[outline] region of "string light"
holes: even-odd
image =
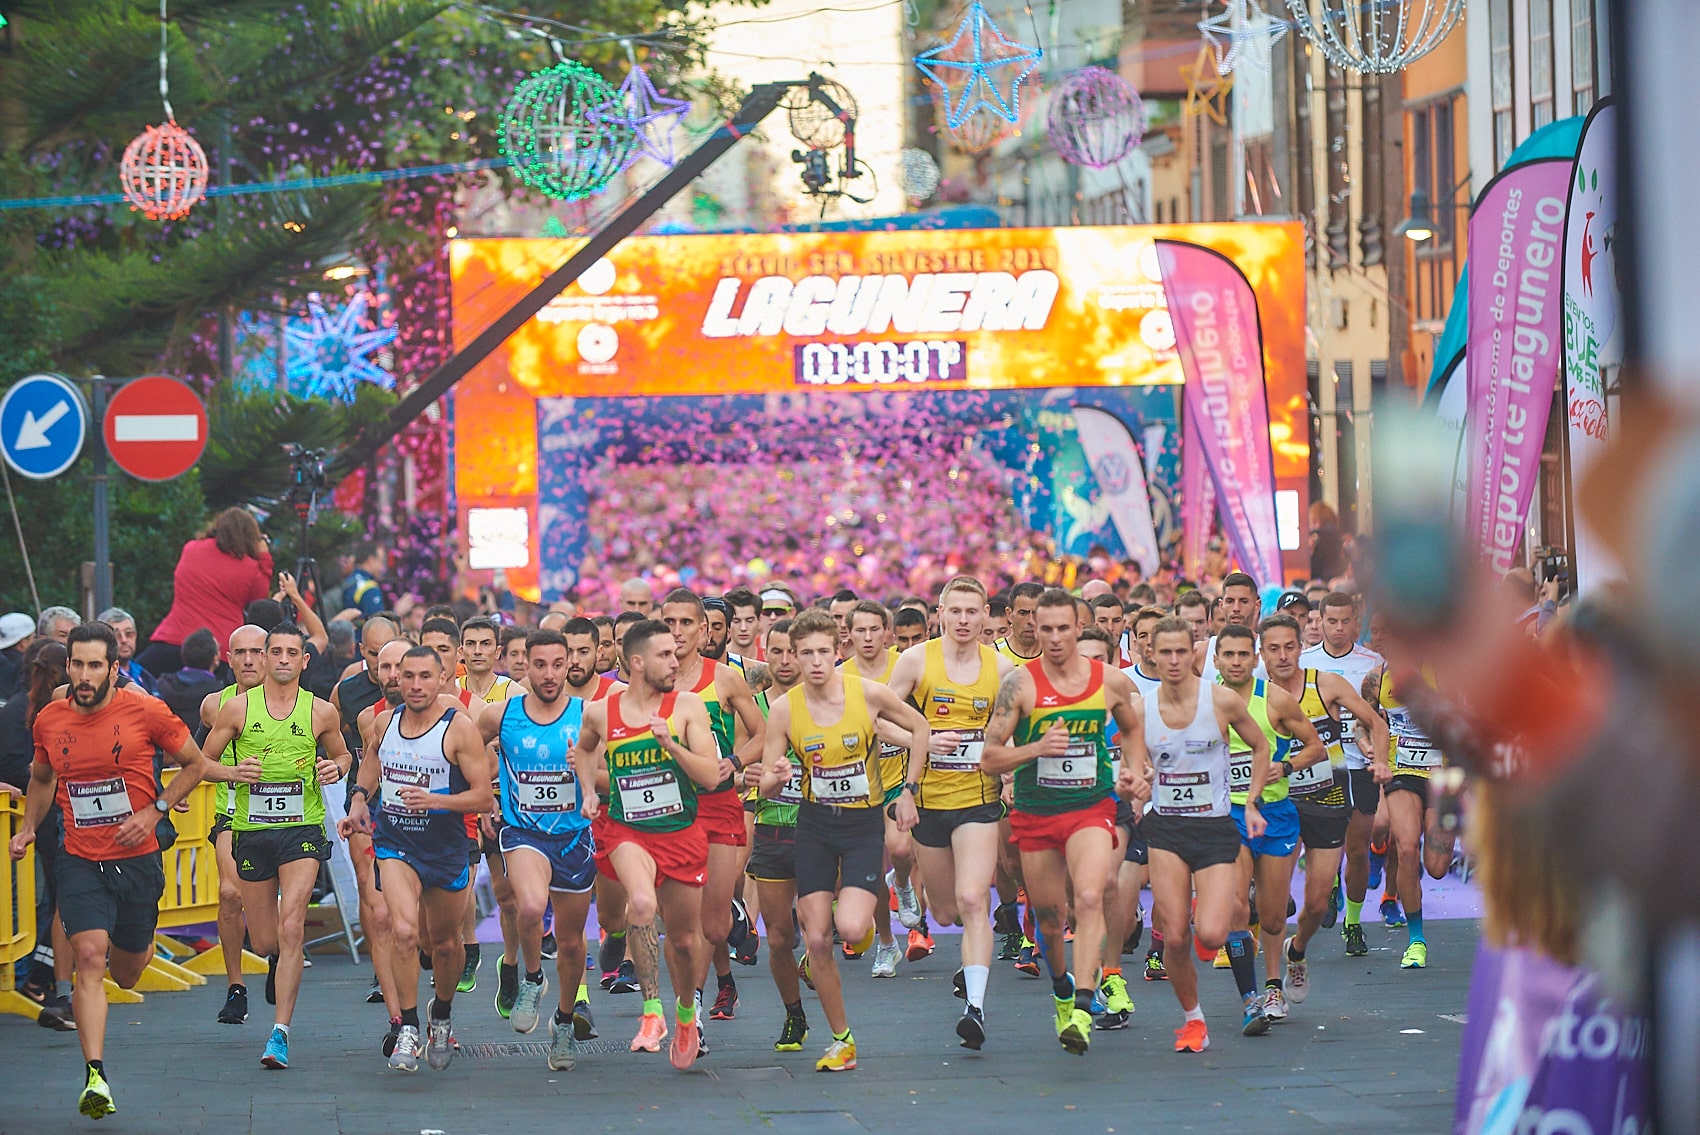
[[[947,126],[954,131],[960,127],[983,106],[1013,125],[1020,121],[1020,88],[1026,77],[1038,68],[1044,51],[1009,39],[1003,34],[979,0],[973,0],[949,42],[930,49],[915,57],[915,66],[944,93]],[[993,73],[1003,74],[1007,89],[1001,89]]]
[[[620,94],[596,73],[576,62],[564,61],[533,73],[520,83],[499,117],[498,143],[516,176],[527,185],[557,200],[574,201],[599,192],[627,165],[637,145],[636,132],[627,118]]]

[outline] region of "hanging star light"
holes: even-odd
[[[355,296],[335,317],[328,314],[318,296],[309,296],[307,319],[291,318],[285,326],[287,359],[286,376],[291,390],[302,395],[351,400],[362,382],[393,389],[394,377],[371,360],[371,354],[397,338],[396,328],[366,329],[368,298],[364,293]]]
[[[1224,0],[1224,11],[1203,20],[1197,25],[1203,39],[1215,56],[1215,66],[1219,75],[1227,75],[1243,64],[1266,73],[1271,68],[1274,44],[1285,35],[1289,26],[1285,21],[1273,19],[1260,6],[1256,0]]]
[[[618,91],[619,104],[625,111],[619,120],[633,132],[635,145],[626,163],[628,168],[642,155],[670,169],[676,162],[673,129],[691,109],[690,101],[665,97],[654,85],[642,66],[634,62]]]
[[[1186,117],[1207,116],[1219,126],[1227,125],[1227,101],[1234,83],[1234,76],[1218,74],[1213,64],[1210,48],[1201,42],[1198,54],[1192,64],[1180,66],[1179,73],[1187,85],[1182,114]]]
[[[983,106],[1013,125],[1020,121],[1020,89],[1025,79],[1039,66],[1044,51],[1009,39],[996,26],[980,0],[973,0],[950,41],[917,55],[914,62],[926,78],[939,87],[945,96],[946,126],[956,131]]]

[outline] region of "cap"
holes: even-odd
[[[787,610],[793,610],[795,606],[795,600],[785,591],[775,588],[762,591],[760,598],[764,609],[772,606]]]
[[[723,615],[730,616],[730,610],[728,605],[722,597],[716,596],[706,596],[702,601],[705,611],[715,611]]]
[[[12,612],[0,617],[0,649],[10,648],[36,631],[36,620],[21,612]]]
[[[1275,609],[1279,612],[1284,612],[1296,608],[1301,609],[1307,613],[1311,610],[1311,604],[1307,597],[1300,592],[1288,591],[1281,594],[1275,604]]]

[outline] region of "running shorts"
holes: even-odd
[[[1406,791],[1416,793],[1426,802],[1428,798],[1429,780],[1426,776],[1406,774],[1395,774],[1391,780],[1384,786],[1384,791],[1389,794],[1398,791]]]
[[[275,878],[282,865],[305,858],[325,863],[331,856],[331,844],[322,828],[315,825],[292,825],[275,829],[235,831],[232,852],[240,879],[249,882],[263,882]]]
[[[1307,849],[1322,850],[1344,847],[1351,812],[1319,814],[1311,812],[1301,806],[1299,812],[1300,838]]]
[[[599,825],[593,827],[594,862],[598,871],[609,878],[618,881],[618,875],[610,857],[615,848],[627,843],[634,843],[644,850],[655,863],[655,881],[657,885],[668,879],[690,886],[701,887],[705,881],[708,853],[708,843],[702,826],[699,822],[674,832],[655,832],[637,829],[602,816]],[[736,804],[736,795],[726,794]]]
[[[550,891],[581,895],[591,891],[596,873],[594,840],[588,828],[573,833],[553,835],[510,824],[503,826],[498,833],[500,850],[505,862],[521,851],[528,850],[542,856],[551,868]]]
[[[1235,863],[1242,847],[1239,832],[1231,816],[1210,817],[1168,816],[1154,811],[1145,815],[1142,821],[1143,834],[1150,850],[1167,852],[1176,855],[1194,872],[1214,866]]]
[[[945,849],[951,847],[953,833],[958,827],[969,824],[995,825],[1007,815],[1007,807],[1000,801],[957,809],[938,809],[918,808],[918,821],[910,834],[915,842],[930,848]]]
[[[423,889],[435,889],[451,892],[463,891],[471,881],[472,868],[465,858],[463,844],[456,854],[445,856],[420,856],[415,850],[377,846],[374,856],[380,865],[386,861],[400,862],[412,869]]]
[[[703,830],[707,843],[738,847],[746,846],[747,838],[743,816],[743,803],[739,794],[732,791],[699,794],[697,798],[697,826]]]
[[[1299,815],[1291,799],[1272,802],[1266,801],[1259,804],[1258,809],[1266,823],[1266,833],[1254,840],[1249,838],[1246,830],[1244,805],[1231,804],[1231,813],[1243,845],[1250,850],[1254,858],[1269,856],[1280,858],[1291,855],[1296,851],[1300,833]]]
[[[1105,798],[1085,808],[1049,815],[1037,815],[1015,810],[1010,814],[1011,836],[1019,851],[1024,854],[1051,851],[1064,852],[1069,839],[1077,832],[1090,829],[1100,829],[1111,833],[1113,847],[1120,843],[1115,825],[1116,801],[1112,796]]]
[[[820,891],[835,892],[842,888],[855,887],[879,896],[884,889],[884,814],[878,808],[843,808],[806,802],[800,804],[795,832],[795,874],[799,898]]]
[[[227,813],[219,812],[215,816],[209,832],[208,843],[216,844],[219,835],[224,832],[233,831],[231,818]]]
[[[1116,826],[1128,833],[1127,846],[1123,861],[1143,865],[1149,864],[1148,847],[1143,834],[1142,815],[1129,809],[1125,818],[1122,808],[1118,808]]]
[[[1382,793],[1382,786],[1375,781],[1372,770],[1365,768],[1350,768],[1349,773],[1349,783],[1352,806],[1359,813],[1373,817],[1378,810]]]
[[[106,930],[112,947],[128,953],[144,953],[153,941],[165,879],[159,852],[129,858],[101,861],[89,860],[61,850],[53,865],[58,908],[67,936],[94,930]]]
[[[796,877],[796,830],[794,826],[757,824],[745,873],[750,878],[760,881],[793,881]]]

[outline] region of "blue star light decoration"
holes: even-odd
[[[973,0],[950,42],[923,52],[913,60],[924,76],[940,88],[946,108],[946,125],[953,131],[963,126],[982,106],[1011,124],[1019,124],[1021,85],[1043,60],[1043,50],[1011,40],[1001,32],[979,0]]]
[[[360,294],[334,316],[329,315],[316,296],[308,298],[308,319],[290,318],[285,328],[287,359],[286,376],[291,390],[307,395],[351,401],[362,382],[393,389],[394,377],[370,359],[369,355],[395,340],[398,332],[393,328],[367,329],[368,296]]]
[[[660,93],[641,66],[633,64],[618,92],[619,104],[625,108],[625,113],[618,121],[631,129],[635,137],[635,145],[626,161],[627,168],[641,156],[645,156],[670,169],[676,161],[673,133],[674,126],[682,121],[691,108],[690,101],[666,97]]]
[[[1199,22],[1197,26],[1205,42],[1213,53],[1218,74],[1226,76],[1243,63],[1260,72],[1268,72],[1272,64],[1273,46],[1288,31],[1288,22],[1270,17],[1255,0],[1224,0],[1224,11]]]

